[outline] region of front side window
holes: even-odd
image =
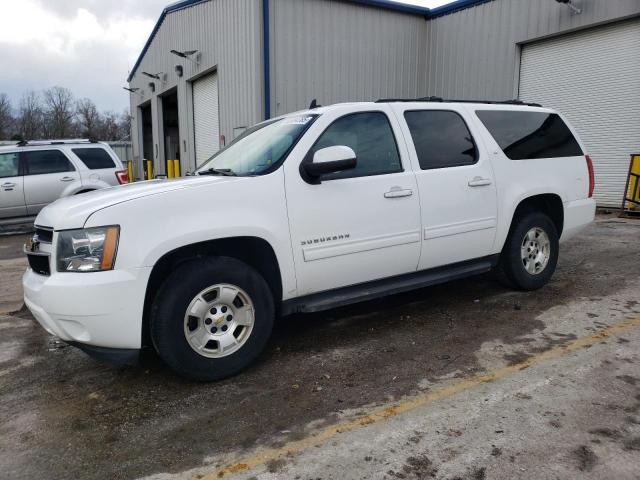
[[[108,153],[103,148],[73,148],[72,151],[90,170],[99,169],[115,168],[115,163]]]
[[[38,151],[28,151],[22,152],[23,158],[25,162],[26,174],[32,175],[58,173],[72,171],[76,170],[64,154],[58,150],[40,150]]]
[[[212,174],[221,174],[243,176],[261,175],[271,171],[280,164],[304,133],[317,117],[317,115],[300,115],[281,118],[259,124],[247,130],[224,149],[218,152],[203,164],[196,172],[201,175]]]
[[[421,111],[405,111],[405,118],[411,134],[420,166],[422,170],[435,169],[471,165],[477,163],[477,150],[471,134],[466,124],[460,115],[454,111],[425,110]]]
[[[508,158],[514,160],[535,159],[561,157],[582,156],[583,152],[570,130],[559,115],[550,113],[530,111],[496,110],[481,110],[476,112],[482,122]]]
[[[0,155],[0,178],[14,177],[19,175],[19,162],[18,153],[4,153]]]
[[[348,146],[356,153],[357,165],[354,169],[322,176],[323,180],[358,177],[393,173],[402,171],[401,163],[395,138],[387,116],[381,112],[364,112],[346,115],[333,122],[320,136],[310,151],[310,159],[318,150],[333,146]]]

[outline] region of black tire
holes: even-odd
[[[548,283],[555,271],[558,259],[559,249],[558,233],[554,224],[548,216],[540,212],[532,212],[524,214],[517,219],[510,232],[504,246],[496,272],[498,280],[504,285],[516,289],[528,291],[539,289]],[[526,269],[521,254],[521,249],[526,233],[537,227],[545,232],[549,240],[550,250],[548,262],[542,271],[531,275]]]
[[[182,376],[196,381],[212,381],[222,379],[238,373],[254,361],[264,349],[272,331],[274,319],[274,302],[272,294],[264,278],[255,270],[241,261],[227,257],[201,257],[183,263],[170,274],[158,292],[152,305],[150,326],[153,345],[161,358],[175,371]],[[185,314],[193,298],[200,292],[215,284],[230,284],[241,288],[250,297],[254,307],[254,324],[249,336],[240,349],[226,356],[218,358],[209,358],[198,353],[189,345],[184,332]]]

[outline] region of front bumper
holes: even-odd
[[[145,268],[85,273],[62,273],[52,272],[51,276],[40,275],[28,268],[23,277],[24,300],[26,305],[43,328],[48,332],[67,342],[111,349],[140,349],[141,345],[143,305],[151,267]]]

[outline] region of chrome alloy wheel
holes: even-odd
[[[536,275],[544,271],[549,261],[551,254],[551,247],[549,238],[546,232],[542,229],[538,227],[534,227],[527,232],[522,242],[521,249],[521,257],[525,270],[532,275]]]
[[[219,358],[227,356],[237,351],[246,343],[253,329],[255,318],[255,314],[253,302],[247,293],[237,286],[229,284],[215,284],[202,291],[193,298],[188,307],[184,319],[184,335],[191,348],[200,355],[210,358]]]

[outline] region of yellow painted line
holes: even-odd
[[[352,431],[416,409],[423,406],[455,395],[480,385],[502,379],[529,367],[551,360],[561,358],[579,349],[589,347],[608,337],[622,333],[640,325],[640,317],[636,317],[599,330],[594,334],[576,339],[564,346],[556,347],[536,355],[520,363],[500,368],[488,374],[474,376],[436,390],[408,398],[402,402],[375,410],[371,413],[324,429],[303,439],[292,441],[279,448],[272,448],[263,450],[222,468],[204,475],[200,474],[195,476],[198,480],[214,480],[232,474],[244,471],[266,463],[299,453],[309,448],[323,444],[338,434]]]

